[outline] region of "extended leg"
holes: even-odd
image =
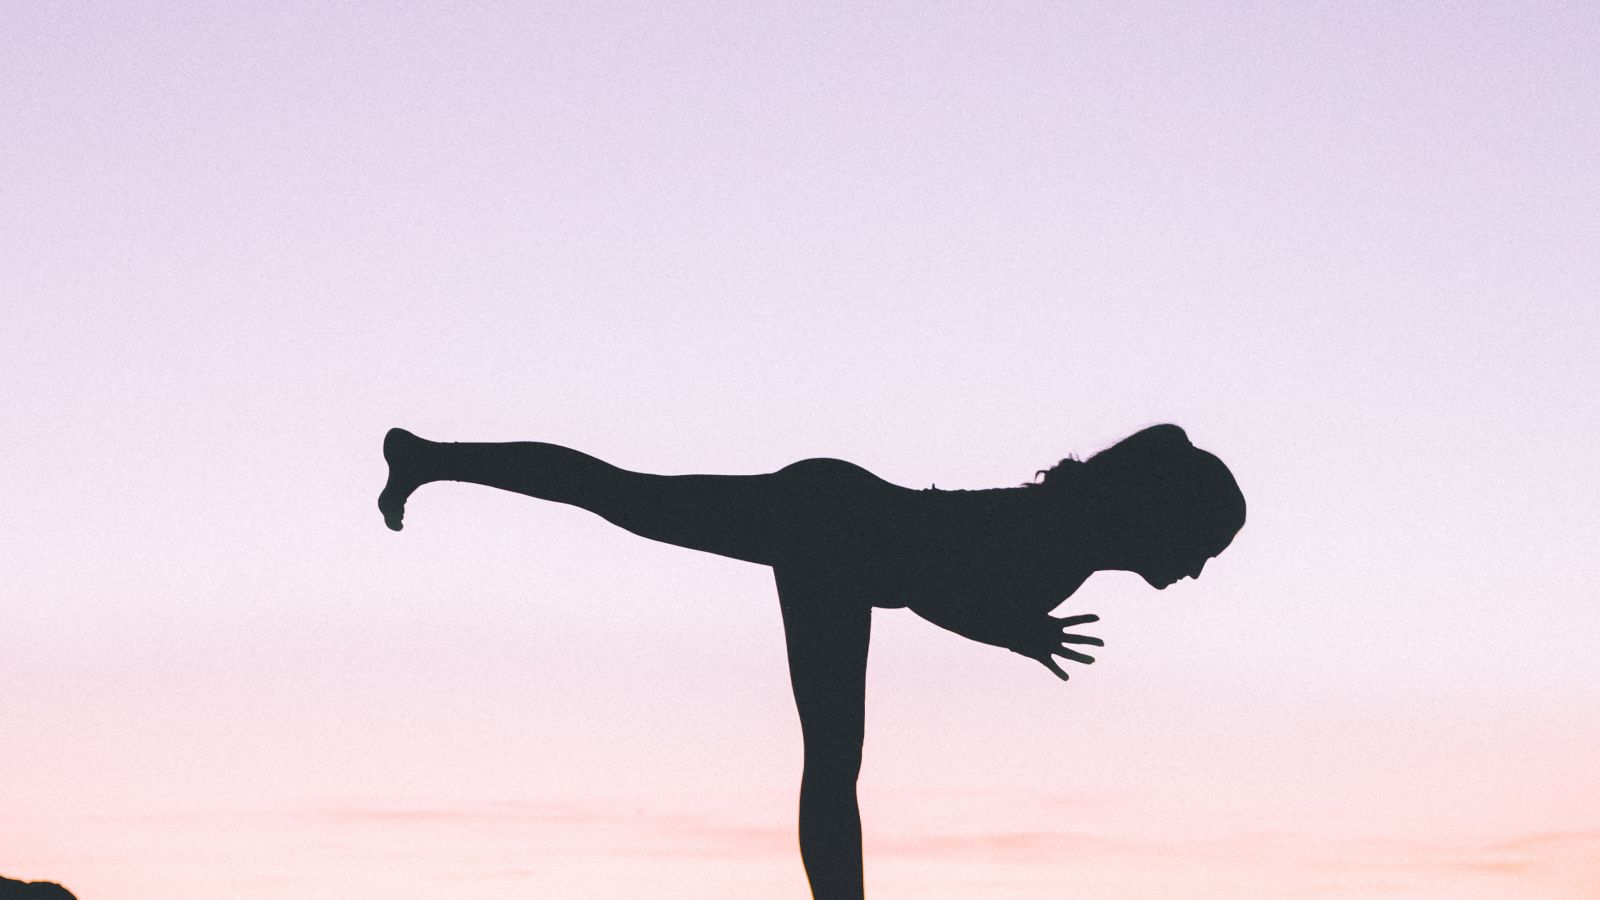
[[[400,530],[406,498],[420,485],[443,480],[474,483],[587,509],[634,533],[655,540],[753,562],[773,565],[790,547],[806,545],[815,529],[815,516],[805,514],[817,501],[795,488],[804,486],[782,474],[739,476],[700,475],[666,476],[630,472],[569,448],[538,442],[492,443],[434,443],[399,429],[392,429],[384,441],[384,452],[390,466],[390,477],[378,501],[389,528]]]

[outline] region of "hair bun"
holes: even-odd
[[[1122,443],[1174,449],[1187,449],[1193,446],[1183,428],[1174,424],[1166,423],[1148,427],[1126,438]]]

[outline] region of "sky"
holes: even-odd
[[[1590,3],[382,4],[20,3],[6,4],[0,46],[0,601],[0,876],[61,881],[84,899],[808,897],[792,831],[801,751],[769,570],[637,539],[582,511],[454,483],[419,490],[397,535],[377,515],[383,431],[398,424],[435,440],[550,440],[644,472],[760,473],[814,455],[848,459],[906,487],[1002,487],[1157,422],[1175,422],[1231,466],[1250,503],[1248,525],[1201,579],[1155,593],[1132,573],[1097,573],[1060,611],[1099,613],[1100,661],[1062,685],[1034,662],[944,633],[902,609],[875,612],[862,785],[868,892],[874,898],[1581,898],[1600,894],[1600,683],[1598,679],[1600,367],[1600,15]]]

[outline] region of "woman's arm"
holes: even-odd
[[[913,602],[910,607],[916,614],[935,625],[972,640],[1007,649],[1039,662],[1065,681],[1069,676],[1055,660],[1056,656],[1079,663],[1092,664],[1095,657],[1070,649],[1069,644],[1104,646],[1103,641],[1094,637],[1067,633],[1070,628],[1098,621],[1098,616],[1092,614],[1058,618],[1047,614],[1032,614],[1002,603],[960,606],[946,603]]]
[[[803,859],[815,900],[862,900],[864,895],[860,820],[855,787],[861,761],[864,726],[865,675],[872,606],[851,592],[839,590],[823,572],[778,568],[776,576],[784,623],[791,681],[804,738],[804,767],[800,794],[799,837]]]

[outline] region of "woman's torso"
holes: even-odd
[[[856,465],[838,460],[805,460],[779,471],[793,483],[812,536],[807,553],[864,592],[874,606],[894,608],[929,604],[960,607],[1008,605],[1044,612],[1055,607],[1081,584],[1089,573],[1074,574],[1067,528],[1053,498],[1035,489],[1018,487],[981,490],[915,490],[892,484]]]

